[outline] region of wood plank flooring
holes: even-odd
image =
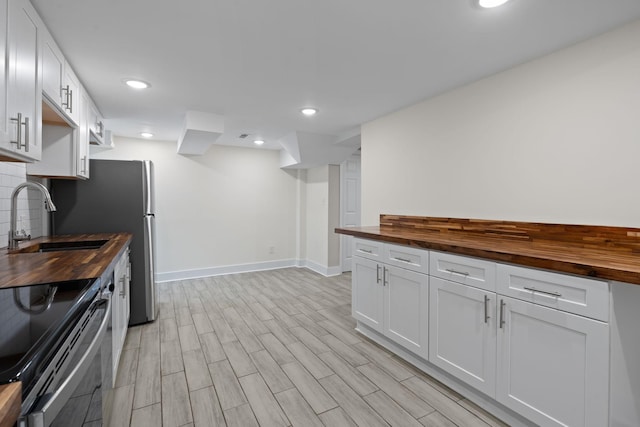
[[[159,284],[160,314],[157,322],[129,328],[116,381],[116,395],[111,427],[133,427],[294,426],[361,427],[384,426],[456,426],[505,427],[503,423],[448,388],[357,333],[351,314],[351,274],[326,278],[305,269],[291,269],[221,276]]]

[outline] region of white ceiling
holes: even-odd
[[[471,0],[190,0],[31,0],[116,135],[139,137],[139,131],[152,131],[157,139],[177,141],[187,109],[218,114],[225,117],[225,131],[218,143],[252,146],[251,137],[266,139],[265,148],[281,148],[277,140],[294,131],[334,135],[348,134],[363,123],[435,95],[601,33],[640,17],[640,0],[513,0],[501,8],[482,10]],[[151,82],[152,88],[140,92],[127,88],[121,80],[131,77]],[[316,118],[303,117],[298,110],[307,105],[321,109]],[[252,134],[245,141],[237,138],[242,132]]]

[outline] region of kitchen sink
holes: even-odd
[[[44,252],[65,251],[91,249],[99,249],[109,240],[89,240],[87,241],[68,241],[46,242],[36,244],[28,246],[15,252],[18,253],[33,253]]]

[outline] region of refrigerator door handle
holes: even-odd
[[[143,161],[143,179],[145,204],[144,209],[145,209],[144,214],[154,214],[155,206],[154,207],[153,180],[153,165],[151,161]]]
[[[144,233],[144,243],[145,263],[147,270],[145,287],[146,299],[146,309],[147,321],[152,321],[156,319],[157,315],[157,294],[155,280],[155,267],[154,263],[155,257],[155,247],[154,240],[155,240],[154,215],[145,215],[144,220],[145,224]]]

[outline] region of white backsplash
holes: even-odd
[[[7,247],[10,216],[11,194],[16,186],[26,181],[26,167],[24,163],[0,162],[0,248]],[[43,214],[44,208],[42,196],[37,190],[30,190],[20,192],[18,201],[17,222],[18,230],[24,229],[27,234],[31,234],[32,237],[40,237],[43,233]]]

